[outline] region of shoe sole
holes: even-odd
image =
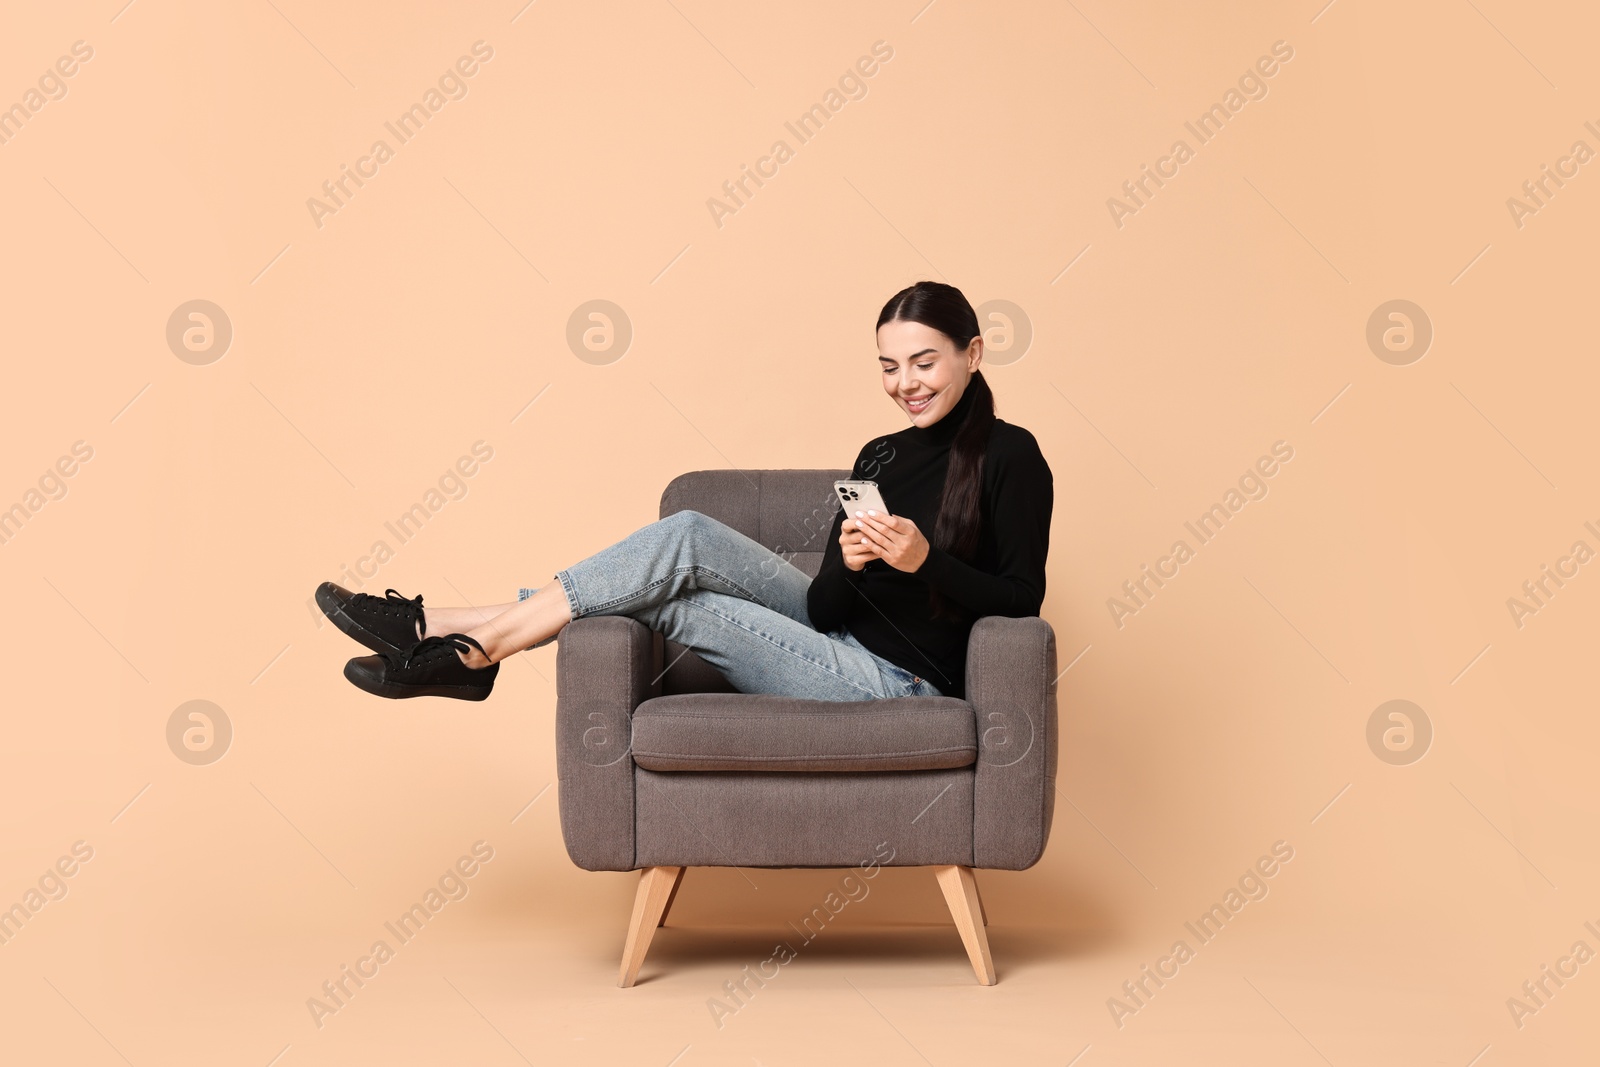
[[[406,650],[392,645],[358,623],[342,610],[336,597],[330,589],[331,583],[323,583],[316,591],[315,599],[319,607],[338,629],[372,651],[400,654]]]
[[[359,688],[375,695],[392,699],[402,699],[425,696],[435,696],[466,700],[479,701],[487,699],[493,687],[448,686],[444,685],[406,685],[390,682],[373,681],[363,675],[351,671],[347,663],[344,673],[347,680]]]

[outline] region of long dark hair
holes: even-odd
[[[965,390],[975,394],[952,443],[935,526],[929,542],[970,564],[979,543],[984,456],[995,419],[995,399],[980,369],[972,374]],[[960,354],[981,331],[974,308],[957,287],[925,279],[897,293],[882,307],[876,327],[895,320],[913,321],[939,331],[951,339]],[[930,589],[930,611],[934,617],[958,618],[938,589]]]

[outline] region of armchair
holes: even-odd
[[[840,702],[740,693],[694,652],[627,616],[591,616],[570,622],[560,633],[557,660],[557,752],[561,830],[567,851],[577,867],[597,871],[642,871],[624,948],[618,984],[633,986],[656,929],[663,924],[686,867],[854,867],[870,860],[886,866],[932,866],[980,984],[996,981],[974,869],[1023,870],[1035,864],[1044,850],[1053,816],[1057,755],[1056,649],[1052,627],[1041,618],[980,617],[970,633],[966,699],[941,696]],[[742,531],[813,577],[817,572],[836,505],[831,486],[846,470],[691,471],[672,480],[661,497],[661,517],[692,507]]]

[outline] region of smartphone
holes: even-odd
[[[848,517],[853,517],[856,510],[875,510],[881,515],[892,514],[884,503],[877,482],[870,480],[837,480],[834,484],[843,509]]]

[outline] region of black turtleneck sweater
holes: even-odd
[[[930,543],[929,556],[915,572],[904,572],[875,557],[857,572],[845,567],[839,537],[846,516],[843,508],[835,515],[819,569],[809,588],[807,606],[812,626],[823,634],[844,625],[867,649],[935,685],[943,695],[965,699],[965,661],[971,625],[981,616],[1038,616],[1046,591],[1045,568],[1053,503],[1053,476],[1031,432],[996,418],[984,458],[980,538],[970,564],[931,544],[952,442],[975,395],[969,388],[945,417],[926,427],[912,426],[869,442],[859,453],[850,477],[875,480],[891,513],[910,518]],[[938,587],[960,620],[931,618],[930,587]]]

